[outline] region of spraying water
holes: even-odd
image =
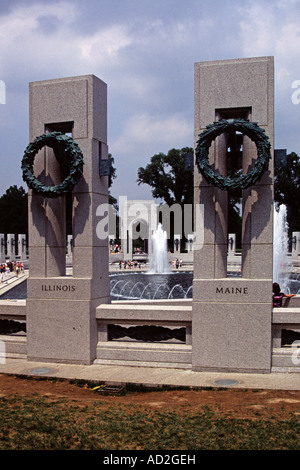
[[[278,212],[274,207],[274,219],[273,254],[273,282],[277,282],[280,286],[282,291],[286,293],[289,292],[288,282],[289,280],[288,269],[289,265],[288,252],[288,231],[287,214],[287,210],[285,205],[280,205]]]
[[[167,232],[163,231],[162,224],[159,223],[156,231],[154,231],[152,238],[152,252],[150,256],[150,264],[149,273],[170,273],[167,251]]]

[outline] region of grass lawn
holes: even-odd
[[[276,416],[260,417],[259,413],[250,420],[219,413],[205,405],[196,413],[191,413],[187,407],[179,411],[148,408],[135,403],[123,404],[98,400],[87,403],[77,402],[66,397],[38,396],[5,396],[0,398],[0,450],[170,450],[300,450],[300,423],[297,414],[289,413],[283,419]]]

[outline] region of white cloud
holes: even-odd
[[[178,114],[162,118],[149,115],[148,113],[132,116],[125,125],[121,136],[116,141],[111,143],[111,149],[113,153],[127,153],[131,152],[135,149],[146,149],[153,148],[153,152],[166,151],[172,148],[177,147],[192,146],[193,138],[193,123],[187,121],[185,117]],[[148,155],[149,160],[152,155]]]
[[[121,50],[132,43],[132,40],[125,27],[121,25],[116,25],[100,31],[99,31],[92,35],[79,39],[78,44],[79,49],[81,52],[80,57],[88,63],[96,63],[99,65],[107,64],[107,61],[116,60],[118,57]]]
[[[6,82],[7,104],[0,107],[1,157],[10,158],[12,169],[12,185],[19,165],[28,123],[28,82],[39,80],[93,73],[108,84],[108,109],[109,147],[116,160],[118,179],[129,173],[125,183],[135,190],[136,168],[149,162],[150,157],[156,153],[193,145],[193,104],[194,62],[266,55],[275,55],[275,92],[277,135],[281,137],[280,147],[289,146],[298,152],[296,124],[300,115],[300,107],[292,104],[292,81],[300,79],[298,53],[300,49],[299,0],[253,0],[241,3],[234,0],[219,1],[189,0],[155,0],[142,2],[138,0],[90,0],[83,2],[76,0],[12,0],[8,2],[0,0],[3,5],[0,10],[0,79]],[[21,148],[21,152],[12,150],[10,139]],[[7,187],[7,178],[4,179],[0,192]],[[19,130],[16,138],[16,121]]]
[[[137,186],[137,172],[138,168],[147,165],[153,155],[161,152],[166,153],[172,148],[182,148],[188,146],[193,147],[193,121],[189,122],[185,116],[179,114],[160,116],[154,116],[145,112],[146,113],[133,115],[126,123],[123,128],[120,136],[116,140],[112,140],[109,145],[109,150],[115,158],[115,162],[117,171],[117,178],[112,187],[112,193],[126,195],[130,199],[147,199],[152,198],[150,187],[146,185]]]
[[[300,39],[300,0],[285,1],[279,0],[273,2],[257,1],[245,3],[244,10],[244,19],[240,24],[240,32],[239,36],[244,56],[255,56],[270,55],[274,56],[275,76],[275,148],[286,148],[288,152],[293,151],[300,153],[299,129],[300,106],[292,103],[292,82],[300,79],[299,61]]]
[[[49,21],[52,19],[65,24],[70,24],[74,19],[76,15],[76,11],[70,2],[61,1],[63,2],[56,2],[51,5],[45,5],[38,4],[22,6],[21,4],[16,6],[13,10],[6,14],[0,16],[0,35],[1,41],[8,42],[12,42],[16,40],[21,40],[29,34],[38,34],[42,36],[46,29],[41,27],[41,24],[46,17]],[[51,29],[47,28],[47,33],[48,35]],[[22,46],[22,42],[20,42],[20,46]]]
[[[28,81],[34,74],[39,80],[44,71],[50,74],[49,70],[57,69],[63,62],[70,63],[72,58],[74,62],[74,56],[69,53],[74,51],[72,41],[68,42],[70,31],[70,26],[76,15],[76,11],[69,2],[58,2],[50,5],[30,4],[26,7],[18,5],[9,13],[0,16],[0,38],[1,42],[0,65],[1,72],[7,80],[12,80],[19,83],[23,80]]]
[[[246,3],[244,11],[245,18],[240,24],[241,28],[240,37],[245,56],[274,55],[275,59],[277,86],[286,86],[286,79],[290,80],[295,70],[295,65],[298,61],[300,46],[300,30],[299,19],[300,15],[295,15],[295,10],[291,9],[291,5],[300,4],[299,0],[289,1],[280,1],[272,2],[258,2]]]
[[[11,12],[0,16],[0,38],[1,42],[0,69],[5,79],[12,70],[18,71],[12,79],[30,81],[34,75],[35,80],[88,73],[93,73],[101,68],[107,71],[116,65],[120,67],[120,55],[124,48],[131,44],[132,40],[123,24],[107,26],[92,32],[82,30],[76,26],[80,20],[80,15],[75,2],[58,1],[50,5],[37,3],[27,7],[17,5]]]

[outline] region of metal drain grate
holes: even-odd
[[[96,392],[100,393],[115,394],[121,393],[124,389],[125,387],[122,385],[102,385],[98,387],[95,387],[93,390]]]
[[[239,382],[235,380],[227,379],[220,379],[222,380],[217,380],[214,382],[218,385],[224,386],[228,386],[237,385]]]
[[[32,369],[29,371],[33,374],[40,375],[47,374],[52,372],[51,369],[47,368],[34,368],[36,369]]]

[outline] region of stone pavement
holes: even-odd
[[[0,296],[4,294],[24,280],[29,277],[29,273],[28,269],[26,269],[17,276],[15,272],[11,272],[8,274],[4,274],[3,282],[0,283]]]
[[[56,378],[85,380],[88,381],[103,382],[110,385],[125,384],[137,384],[149,386],[158,386],[165,385],[169,386],[200,387],[209,387],[216,388],[220,387],[246,389],[300,390],[300,373],[281,373],[273,372],[269,374],[260,374],[217,372],[195,372],[188,369],[180,369],[115,365],[102,365],[98,364],[86,365],[31,362],[24,359],[13,359],[7,358],[5,364],[0,364],[0,373],[7,374]]]

